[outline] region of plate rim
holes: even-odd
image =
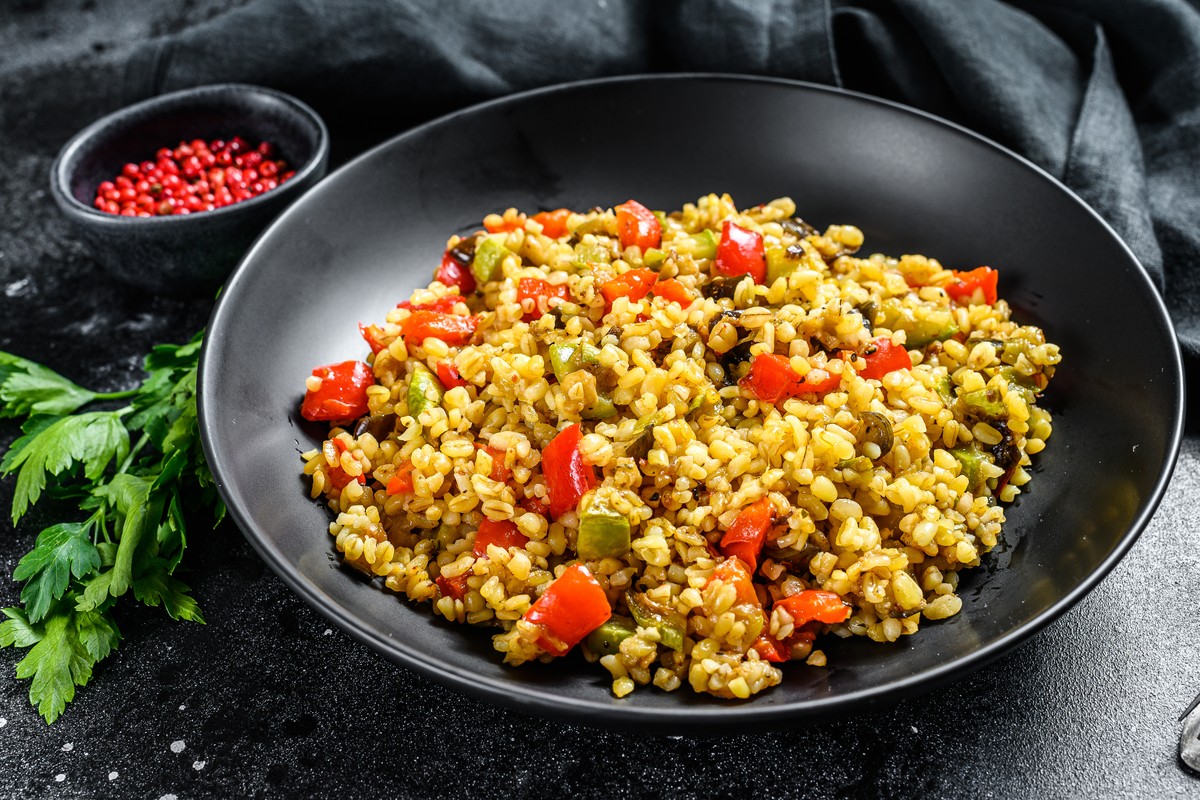
[[[1024,156],[960,124],[895,101],[847,89],[793,79],[733,73],[671,72],[629,74],[555,84],[496,98],[462,108],[406,130],[374,146],[337,168],[285,210],[255,239],[225,283],[209,319],[200,357],[197,385],[198,420],[204,453],[218,490],[238,528],[263,560],[305,603],[361,643],[398,664],[455,691],[524,712],[574,723],[695,733],[716,729],[743,729],[752,723],[785,725],[847,709],[889,705],[963,677],[1007,653],[1062,616],[1088,594],[1113,570],[1143,533],[1160,504],[1176,468],[1183,437],[1186,384],[1178,337],[1163,298],[1145,268],[1126,242],[1099,213],[1064,183]],[[212,384],[206,379],[218,358],[223,318],[231,314],[240,285],[264,242],[291,218],[301,214],[321,185],[400,142],[422,136],[428,130],[488,109],[525,103],[536,98],[606,86],[646,82],[732,82],[763,84],[832,95],[918,117],[1006,156],[1050,183],[1091,216],[1137,267],[1136,275],[1155,302],[1156,322],[1167,331],[1176,402],[1164,459],[1151,493],[1111,551],[1084,579],[1042,613],[966,655],[897,680],[835,696],[764,705],[730,703],[715,699],[711,706],[646,707],[616,703],[607,692],[594,699],[556,695],[543,688],[481,675],[448,663],[435,663],[407,650],[394,637],[378,638],[309,583],[242,509],[229,500],[230,469],[214,445],[215,427],[207,412]]]

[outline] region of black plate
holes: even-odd
[[[225,288],[212,318],[203,357],[199,398],[204,445],[221,491],[237,523],[270,566],[305,600],[350,634],[400,663],[461,691],[530,712],[586,722],[682,732],[771,723],[885,702],[955,677],[1007,651],[1073,605],[1115,565],[1147,523],[1167,483],[1179,446],[1183,404],[1182,371],[1176,342],[1163,305],[1136,259],[1107,225],[1070,191],[1022,158],[960,127],[897,105],[832,89],[784,81],[718,76],[661,76],[607,80],[546,89],[491,102],[432,122],[368,152],[328,178],[279,218],[255,244]],[[1035,458],[1036,478],[1009,513],[1003,545],[963,579],[963,612],[890,646],[828,638],[829,669],[791,665],[781,686],[740,704],[647,687],[622,700],[611,697],[607,672],[575,654],[552,667],[506,668],[486,632],[447,624],[335,566],[325,509],[308,500],[298,453],[318,441],[297,424],[297,405],[312,367],[365,354],[355,323],[376,320],[433,274],[448,233],[476,226],[486,213],[514,206],[525,210],[612,205],[633,197],[654,208],[676,208],[710,191],[729,192],[742,207],[790,194],[804,218],[816,224],[853,223],[866,232],[868,252],[929,254],[954,267],[995,266],[1018,319],[1042,326],[1066,358],[1046,398],[1056,426],[1047,450]]]

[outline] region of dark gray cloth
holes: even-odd
[[[843,86],[903,102],[952,119],[1011,147],[1068,184],[1101,213],[1125,239],[1161,288],[1191,366],[1200,367],[1200,94],[1200,12],[1183,0],[1055,0],[1007,3],[994,0],[594,0],[590,2],[350,0],[237,0],[207,4],[208,18],[176,20],[172,31],[108,58],[123,74],[83,107],[120,104],[172,89],[230,79],[273,86],[308,100],[329,120],[343,155],[426,119],[479,100],[552,83],[608,75],[658,71],[728,71],[787,77]],[[1087,264],[1076,266],[1086,281]]]

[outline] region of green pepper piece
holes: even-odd
[[[415,417],[422,411],[433,406],[440,405],[444,394],[444,390],[441,384],[433,374],[423,363],[415,362],[407,393],[407,398],[409,414]]]
[[[639,626],[646,628],[655,628],[659,631],[661,643],[668,648],[682,652],[686,621],[683,615],[673,609],[667,609],[650,600],[646,593],[629,590],[625,596],[632,616]]]
[[[589,343],[577,341],[570,341],[551,344],[549,351],[552,368],[557,380],[561,382],[570,374],[581,369],[595,372],[600,366],[598,348]],[[603,394],[598,394],[596,401],[581,413],[582,418],[592,420],[608,418],[616,414],[617,410],[610,397]]]
[[[718,239],[712,230],[706,229],[699,233],[691,235],[692,244],[691,247],[691,254],[694,259],[703,259],[712,260],[716,258],[718,246]]]
[[[985,457],[974,445],[962,445],[949,450],[950,454],[959,461],[962,468],[961,474],[966,475],[969,481],[969,488],[973,491],[979,488],[982,484],[983,480],[981,468]]]
[[[960,396],[963,411],[968,414],[980,418],[993,420],[1006,418],[1007,410],[997,390],[993,388],[986,388],[966,393]]]
[[[653,443],[653,427],[667,421],[667,409],[660,409],[653,413],[639,418],[634,428],[634,436],[625,444],[625,455],[638,459],[646,458]]]
[[[503,258],[510,252],[497,239],[485,236],[477,246],[472,264],[472,272],[476,280],[480,284],[499,279]]]
[[[576,550],[580,558],[588,560],[622,556],[629,551],[631,539],[630,533],[631,527],[628,518],[618,512],[604,499],[591,491],[582,500]]]
[[[1003,367],[997,373],[1003,376],[1008,385],[1010,391],[1016,391],[1028,405],[1032,405],[1036,399],[1037,389],[1031,378],[1020,373],[1011,367]]]
[[[768,247],[766,251],[767,274],[766,285],[770,286],[779,278],[789,274],[799,267],[802,259],[790,256],[786,247]]]
[[[656,269],[663,263],[666,254],[662,250],[655,248],[649,248],[644,252],[642,260],[645,268]]]
[[[583,243],[579,243],[574,247],[575,257],[574,265],[578,269],[586,268],[589,264],[602,263],[610,263],[612,258],[609,249],[600,244],[596,243],[591,244]]]
[[[948,374],[940,378],[935,386],[935,390],[939,397],[942,401],[944,406],[948,407],[953,404],[955,395],[953,389],[953,384]]]
[[[615,654],[619,651],[620,643],[636,633],[635,629],[627,623],[616,618],[611,618],[598,628],[591,632],[585,641],[590,650],[600,656]]]
[[[944,341],[953,337],[959,330],[953,320],[952,314],[944,314],[912,322],[901,320],[898,326],[907,331],[907,339],[906,346],[910,349],[921,349],[935,341]]]

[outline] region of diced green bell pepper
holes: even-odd
[[[600,656],[615,654],[619,651],[620,643],[636,633],[635,629],[625,622],[615,618],[611,618],[589,634],[585,642],[590,650]]]
[[[686,625],[686,621],[682,614],[672,609],[663,608],[649,599],[644,592],[635,592],[631,590],[625,595],[631,614],[638,625],[644,628],[656,628],[660,635],[660,641],[664,646],[677,651],[682,651]]]
[[[423,363],[415,362],[407,393],[407,401],[410,415],[415,417],[422,411],[431,407],[440,405],[444,394],[444,389],[436,377]]]
[[[766,285],[770,286],[779,278],[789,274],[799,267],[801,260],[788,254],[788,249],[784,247],[768,247],[766,251],[766,260],[767,268]]]
[[[580,558],[589,560],[621,556],[629,552],[631,540],[630,535],[631,528],[628,518],[614,510],[609,503],[594,492],[591,492],[582,499],[576,550]]]
[[[476,248],[472,266],[472,272],[477,282],[481,284],[498,279],[501,273],[501,266],[503,258],[510,253],[497,239],[489,236],[483,238]]]
[[[581,369],[592,370],[599,368],[599,349],[590,343],[574,341],[551,344],[549,351],[553,372],[560,383],[570,374]],[[610,397],[599,393],[595,402],[591,407],[584,410],[581,416],[586,419],[604,419],[616,415],[616,409]]]
[[[983,484],[982,465],[986,457],[976,448],[972,445],[962,445],[949,450],[962,467],[961,474],[967,476],[969,481],[969,489],[973,491],[979,488]]]

